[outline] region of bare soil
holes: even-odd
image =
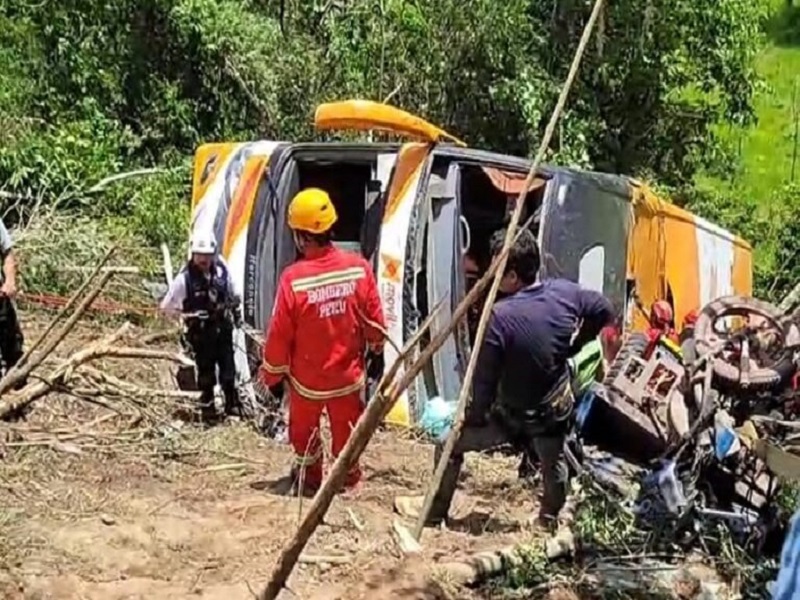
[[[173,400],[153,399],[150,406],[138,410],[116,398],[79,398],[53,393],[37,402],[24,420],[0,424],[0,597],[11,599],[163,599],[196,598],[228,600],[251,598],[266,582],[279,553],[311,501],[287,496],[277,487],[291,465],[290,447],[263,438],[246,424],[229,422],[208,430],[176,420]],[[523,525],[533,510],[533,495],[516,481],[516,462],[507,458],[469,457],[466,476],[453,510],[462,522],[451,530],[426,530],[422,555],[404,559],[392,534],[394,496],[423,494],[432,471],[432,447],[403,431],[381,431],[369,446],[363,460],[366,482],[357,498],[338,497],[304,553],[308,562],[298,565],[282,597],[311,599],[399,599],[448,597],[447,585],[432,585],[429,577],[437,562],[507,545],[528,535]],[[143,387],[160,388],[169,380],[163,365],[117,360],[93,365]],[[113,329],[112,325],[86,323],[63,344],[62,356]],[[31,341],[45,321],[28,317],[26,335]],[[463,589],[451,597],[469,597]]]

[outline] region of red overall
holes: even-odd
[[[368,344],[372,350],[380,350],[383,343],[383,332],[365,323],[365,319],[384,327],[384,318],[375,277],[368,262],[359,255],[328,246],[307,252],[303,258],[285,269],[280,279],[273,314],[268,327],[261,372],[264,383],[272,388],[286,378],[290,384],[289,409],[289,437],[296,456],[296,474],[303,477],[304,487],[312,490],[319,487],[323,477],[322,450],[319,433],[321,412],[327,410],[332,435],[332,454],[337,457],[348,440],[352,428],[363,410],[362,393],[365,383],[365,351]],[[358,483],[361,475],[358,465],[354,465],[345,484],[349,487]]]

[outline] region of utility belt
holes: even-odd
[[[210,311],[202,316],[192,316],[185,319],[185,334],[188,341],[193,345],[210,337],[225,333],[233,330],[234,322],[232,311],[227,309],[219,309]]]
[[[546,435],[552,432],[559,431],[570,426],[576,402],[573,378],[570,369],[565,369],[564,373],[544,396],[531,402],[522,414],[512,409],[503,408],[500,417],[504,425],[512,434],[512,438],[526,438],[532,435]]]
[[[541,416],[541,420],[545,423],[552,422],[559,423],[568,420],[572,414],[575,404],[575,395],[573,387],[573,375],[571,369],[568,368],[551,389],[542,399],[537,408],[534,412],[538,412]]]

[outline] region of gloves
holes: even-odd
[[[274,398],[278,400],[282,400],[284,393],[284,389],[283,380],[281,382],[273,386],[268,387],[269,392]]]
[[[229,319],[232,324],[237,328],[241,328],[243,322],[241,306],[241,299],[237,297],[232,297],[224,306],[220,307],[225,317]]]

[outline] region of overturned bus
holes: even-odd
[[[490,264],[489,238],[506,224],[531,166],[527,159],[469,148],[448,133],[393,106],[357,100],[321,105],[314,116],[318,130],[383,131],[408,140],[401,143],[295,143],[267,141],[207,144],[197,149],[194,164],[192,203],[192,230],[212,228],[243,296],[246,325],[262,332],[268,325],[279,275],[297,256],[286,220],[287,204],[298,190],[313,186],[327,190],[340,216],[334,230],[335,244],[363,253],[375,266],[390,337],[401,348],[433,306],[444,299],[433,329],[444,326],[471,283]],[[646,185],[624,177],[544,165],[526,192],[524,219],[538,237],[543,255],[542,277],[563,276],[604,293],[614,303],[624,330],[644,329],[647,309],[656,299],[668,299],[674,307],[677,324],[689,312],[724,294],[750,294],[752,286],[751,247],[738,237],[682,209],[659,199]],[[457,398],[469,353],[477,310],[459,327],[388,416],[388,422],[411,426],[421,417],[426,401],[435,397]],[[398,353],[388,344],[385,365],[392,365]]]

